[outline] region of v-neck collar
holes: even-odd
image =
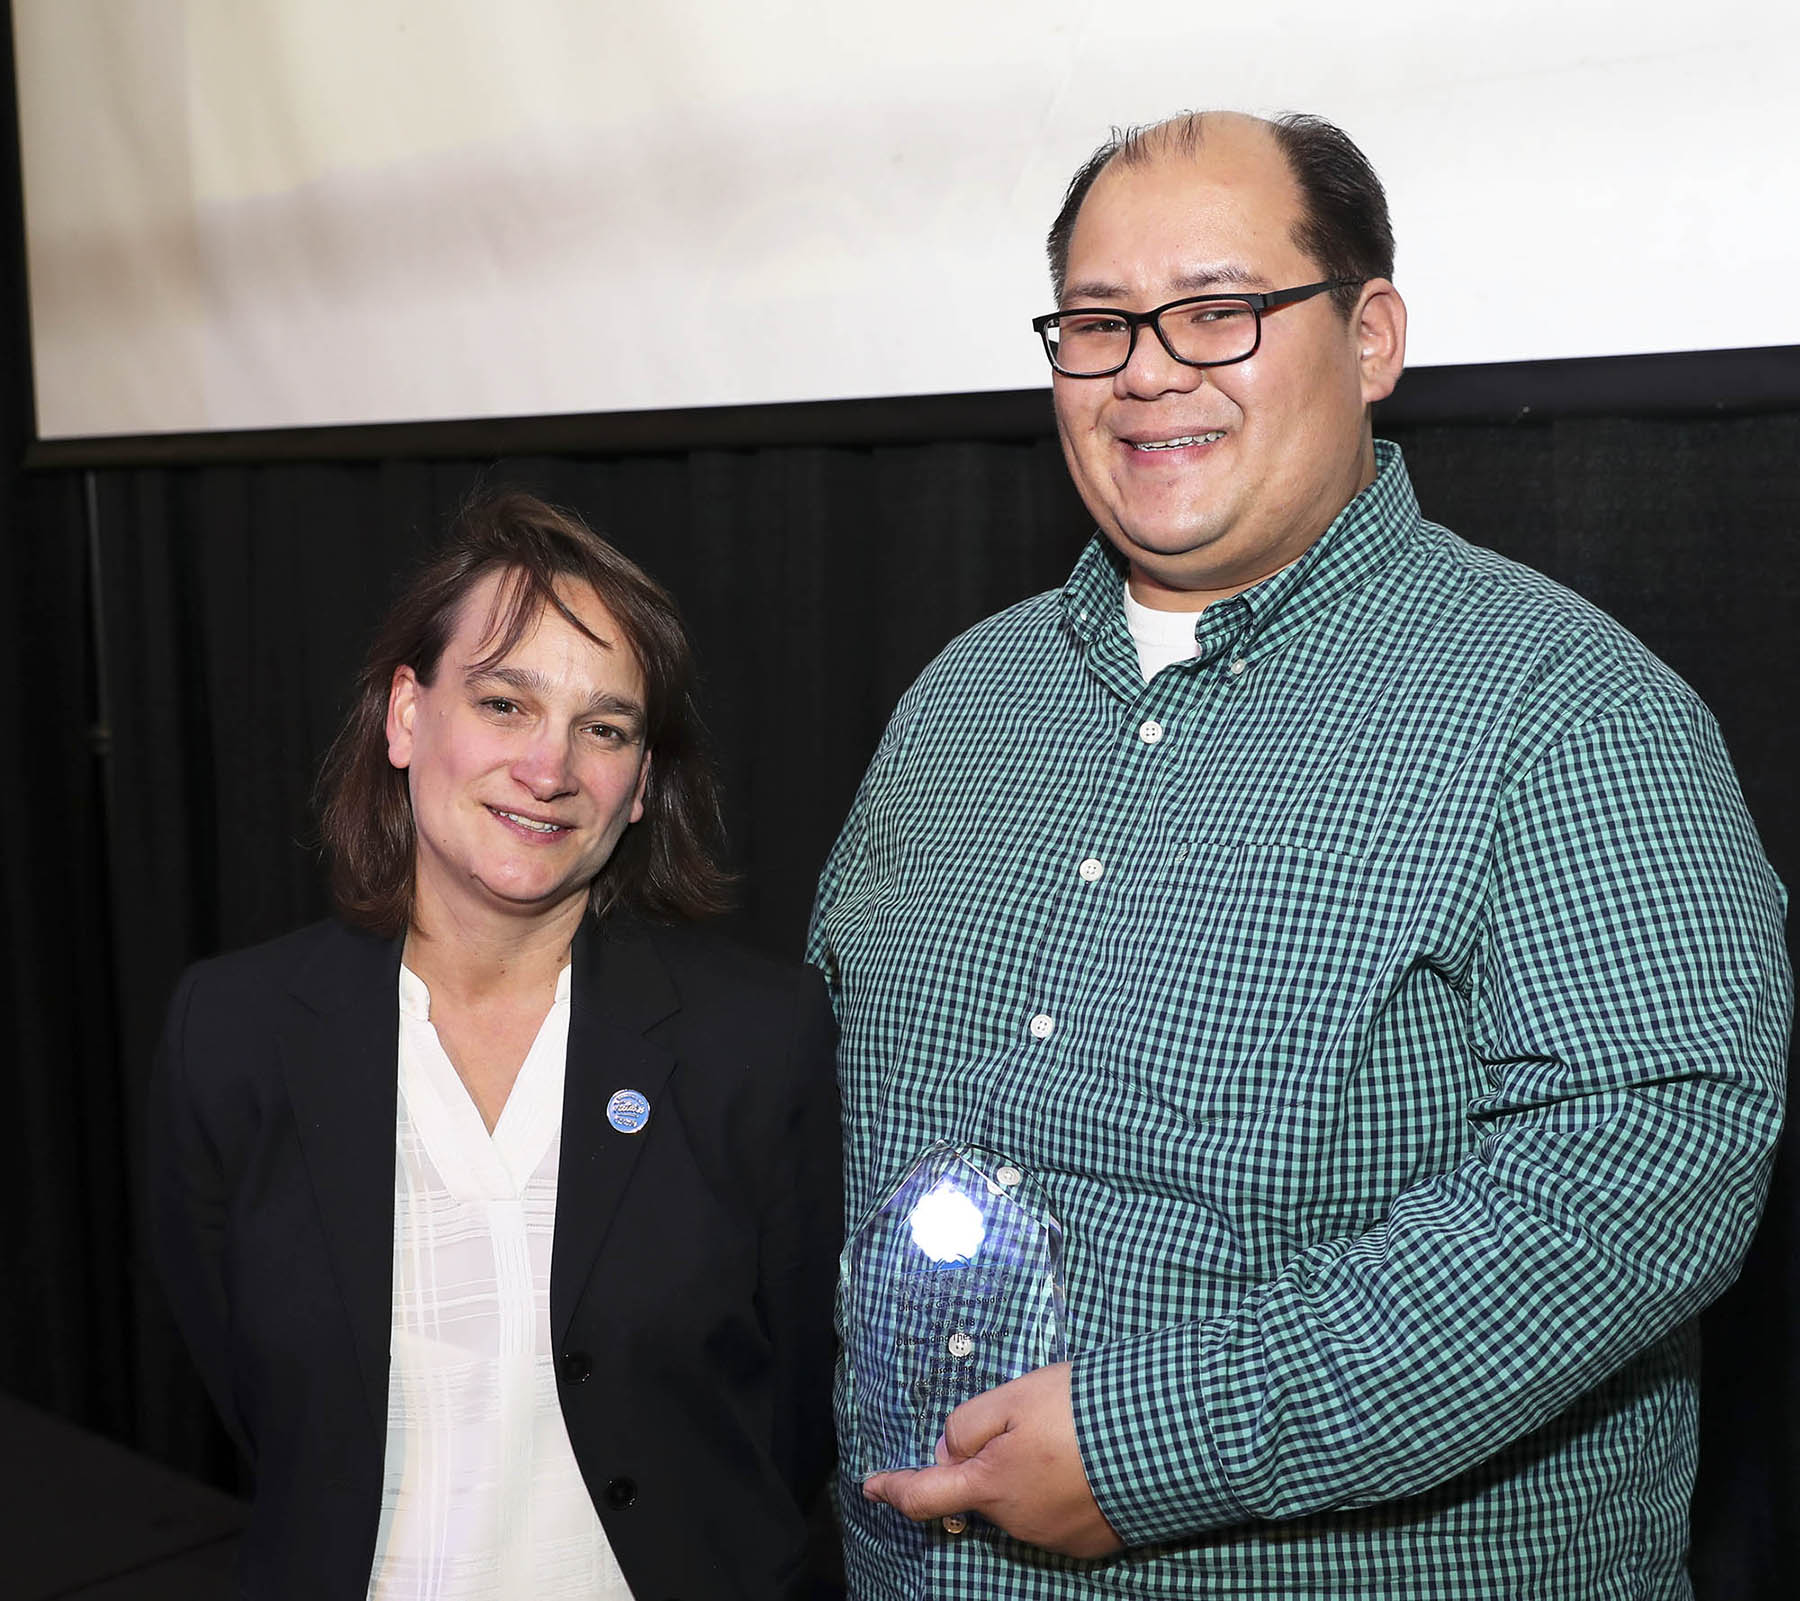
[[[447,1188],[461,1198],[516,1199],[539,1168],[561,1129],[571,989],[571,965],[559,972],[554,998],[535,1036],[491,1134],[430,1023],[430,990],[419,976],[401,964],[397,989],[401,1017],[400,1090],[404,1108]]]

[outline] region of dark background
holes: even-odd
[[[1016,598],[1060,583],[1090,526],[1061,469],[1046,394],[714,413],[33,449],[10,60],[0,61],[0,479],[0,827],[0,1085],[12,1131],[0,1189],[0,1388],[219,1483],[237,1473],[144,1268],[137,1199],[139,1110],[152,1042],[175,974],[193,956],[267,937],[324,911],[308,792],[367,634],[401,569],[477,482],[520,484],[576,509],[676,592],[697,643],[744,891],[736,931],[768,949],[797,953],[816,872],[896,696],[952,633]],[[1800,350],[1417,374],[1384,410],[1380,432],[1402,443],[1427,515],[1559,578],[1620,619],[1692,682],[1718,715],[1776,871],[1797,882],[1793,742],[1800,507]],[[1710,1314],[1694,1571],[1703,1598],[1786,1597],[1789,1531],[1800,1525],[1800,1204],[1787,1158],[1743,1279]]]

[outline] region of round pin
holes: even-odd
[[[621,1133],[634,1134],[642,1130],[650,1117],[650,1104],[641,1092],[630,1089],[620,1089],[612,1095],[607,1106],[607,1118],[612,1127]]]

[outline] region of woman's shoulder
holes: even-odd
[[[823,980],[817,970],[798,960],[761,951],[710,924],[657,922],[635,917],[619,917],[598,929],[599,950],[654,963],[669,978],[683,1001],[701,997],[714,1001],[729,997],[770,1004],[791,1004],[796,997],[809,999],[816,993],[823,997]]]
[[[191,964],[180,977],[170,1007],[171,1023],[179,1017],[216,1022],[231,1018],[265,1025],[284,1006],[295,1003],[316,1006],[349,985],[375,980],[398,963],[398,947],[394,941],[327,919],[249,946],[206,957]]]
[[[663,1045],[681,1066],[671,1086],[696,1137],[726,1137],[732,1163],[742,1162],[746,1151],[791,1151],[798,1140],[808,1163],[835,1174],[840,1137],[835,1072],[836,1027],[822,974],[804,963],[758,950],[704,925],[637,924],[608,930],[608,937],[630,952],[623,966],[646,987],[626,1003],[625,1025],[644,1024],[646,1037]],[[652,993],[659,979],[667,984],[660,994]]]

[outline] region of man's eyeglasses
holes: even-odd
[[[1034,318],[1032,325],[1042,338],[1047,356],[1056,372],[1073,377],[1104,377],[1120,372],[1131,359],[1140,327],[1151,326],[1168,355],[1182,364],[1203,368],[1233,364],[1249,359],[1260,347],[1262,313],[1339,288],[1360,285],[1366,279],[1341,278],[1270,292],[1186,297],[1140,313],[1113,308],[1070,308]]]

